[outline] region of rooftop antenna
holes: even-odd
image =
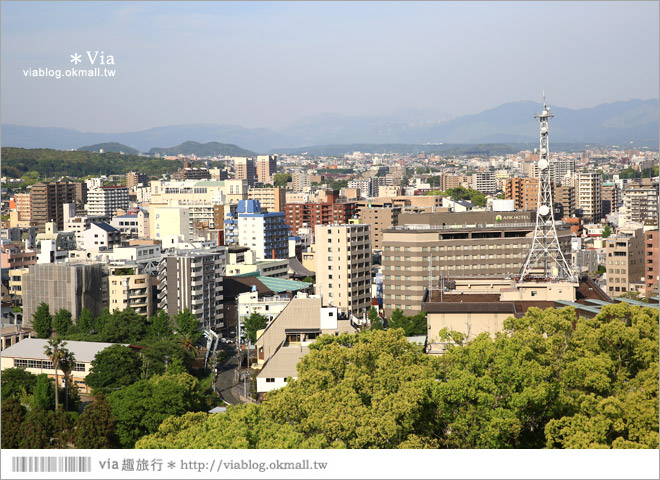
[[[550,112],[546,104],[545,95],[543,90],[543,113],[533,115],[540,121],[540,140],[538,165],[539,177],[539,182],[535,229],[531,247],[519,275],[521,281],[525,281],[530,275],[532,269],[539,266],[543,269],[543,277],[546,281],[552,277],[552,266],[555,265],[557,269],[557,274],[553,279],[574,282],[575,277],[561,250],[555,226],[553,201],[552,200],[552,187],[550,179],[549,160],[548,126],[550,118],[555,117]]]

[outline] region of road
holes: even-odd
[[[227,357],[225,361],[218,369],[218,374],[216,380],[216,389],[227,403],[234,405],[242,403],[233,393],[233,387],[236,383],[236,371],[239,366],[239,354],[235,344],[222,344],[221,348],[227,353]]]

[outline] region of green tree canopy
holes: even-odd
[[[53,429],[50,416],[48,412],[38,407],[33,407],[27,413],[18,431],[19,443],[19,448],[26,449],[45,449],[50,447],[50,440],[53,435]]]
[[[43,410],[48,411],[54,410],[55,406],[55,388],[52,380],[45,374],[39,374],[37,379],[33,394],[33,404],[37,407]]]
[[[15,449],[20,448],[20,439],[19,432],[26,415],[26,410],[16,398],[12,396],[4,397],[4,383],[3,385],[3,398],[1,404],[1,417],[2,421],[1,436],[1,445],[2,449]]]
[[[1,398],[3,402],[10,397],[19,397],[24,391],[29,395],[33,394],[34,389],[37,382],[37,376],[21,368],[10,368],[2,371],[1,380]]]
[[[59,336],[63,336],[68,334],[70,328],[74,326],[73,325],[71,313],[65,309],[60,309],[55,315],[52,319],[52,327],[55,332]]]
[[[427,324],[426,315],[422,312],[412,316],[405,316],[400,309],[396,309],[393,313],[389,323],[389,328],[395,329],[399,328],[403,329],[405,335],[410,336],[427,335]]]
[[[119,445],[119,440],[116,433],[115,419],[112,413],[110,404],[105,396],[101,394],[96,396],[96,399],[93,404],[87,406],[78,420],[73,440],[76,448],[85,449],[98,449],[117,448]]]
[[[604,227],[602,235],[602,238],[608,238],[611,234],[611,228],[609,224]]]
[[[102,319],[103,324],[101,328],[100,332],[104,341],[114,343],[136,343],[145,338],[148,326],[146,318],[138,314],[132,309],[128,307],[122,311],[117,310]]]
[[[292,182],[292,178],[291,174],[280,173],[276,173],[273,177],[273,185],[276,187],[286,187],[288,182]]]
[[[115,391],[108,397],[117,426],[117,431],[122,448],[133,448],[136,441],[144,435],[156,432],[160,424],[171,415],[181,415],[190,411],[200,411],[203,405],[199,390],[199,381],[194,377],[186,373],[174,375],[170,374],[157,375],[147,380],[141,380],[121,390]]]
[[[138,354],[131,348],[121,345],[112,345],[96,354],[94,359],[91,364],[91,369],[85,379],[85,383],[92,388],[94,393],[107,393],[132,384],[139,380],[142,369],[142,362]]]
[[[255,312],[254,312],[248,317],[243,319],[243,323],[244,331],[247,339],[253,344],[255,343],[257,339],[256,335],[258,330],[266,328],[267,324],[267,319],[266,317]]]
[[[145,438],[137,445],[146,448],[182,447],[191,442],[195,447],[284,448],[300,446],[358,448],[658,448],[658,310],[622,304],[602,307],[602,312],[593,319],[578,318],[573,308],[540,310],[532,307],[523,317],[506,319],[503,330],[492,337],[484,333],[466,344],[462,335],[444,330],[440,336],[457,341],[442,357],[425,355],[419,346],[408,343],[399,329],[319,337],[298,365],[298,379],[289,381],[286,387],[268,393],[260,405],[232,407],[228,416],[191,415],[169,418],[156,433]],[[275,439],[264,447],[248,433],[272,423],[281,426],[284,439]]]
[[[159,310],[156,314],[149,319],[148,336],[153,340],[163,340],[173,338],[174,334],[174,326],[168,314],[162,310]]]
[[[52,318],[49,311],[49,306],[42,302],[38,307],[36,311],[33,316],[32,326],[37,333],[38,338],[47,338],[50,336],[52,325]]]
[[[201,337],[202,335],[198,318],[186,308],[184,311],[178,313],[174,318],[176,325],[176,329],[178,334],[190,339],[194,345]]]
[[[89,334],[94,328],[94,319],[91,311],[87,308],[83,308],[79,317],[76,324],[76,330],[81,333]]]

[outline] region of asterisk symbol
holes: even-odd
[[[174,461],[170,461],[169,463],[168,461],[168,468],[172,469],[175,468],[176,464]]]
[[[70,54],[71,58],[70,62],[77,64],[81,62],[82,62],[81,57],[81,55],[77,53],[71,55]]]

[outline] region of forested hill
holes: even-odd
[[[182,166],[180,162],[111,152],[101,154],[87,151],[66,151],[50,149],[28,149],[9,147],[1,147],[3,176],[19,178],[31,171],[37,172],[42,179],[64,176],[75,177],[83,177],[91,175],[100,175],[123,174],[132,171],[138,171],[151,175],[159,175],[165,173],[172,173]]]

